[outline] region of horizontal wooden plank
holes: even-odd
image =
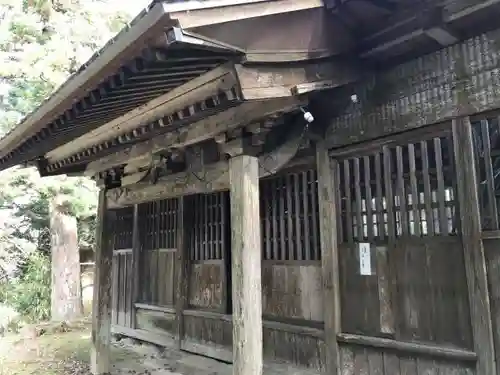
[[[128,254],[132,253],[132,249],[115,249],[117,250],[113,250],[113,255],[117,255]]]
[[[195,340],[189,339],[184,339],[181,343],[181,349],[185,351],[201,355],[219,360],[225,362],[232,363],[233,360],[232,351],[226,347],[220,345],[216,345],[212,343],[208,344],[201,343]]]
[[[297,334],[310,336],[319,338],[324,339],[324,330],[316,328],[305,326],[296,325],[274,321],[264,320],[263,323],[263,327],[269,329],[286,332]]]
[[[196,264],[213,265],[223,265],[225,261],[222,259],[210,259],[206,260],[191,260],[190,264]]]
[[[173,347],[175,344],[175,340],[169,335],[155,332],[151,332],[138,329],[133,329],[116,325],[112,325],[111,330],[112,334],[121,335],[139,340],[150,343],[165,347]]]
[[[299,260],[301,261],[295,260],[275,260],[266,259],[262,260],[263,265],[280,265],[301,266],[314,266],[321,267],[321,260]]]
[[[295,12],[324,7],[322,0],[275,0],[271,2],[264,0],[213,0],[209,2],[191,2],[167,3],[163,4],[165,11],[169,13],[172,18],[177,20],[182,28],[191,29],[202,26],[241,21],[250,18],[269,16],[290,12]]]
[[[302,325],[293,324],[276,321],[268,320],[263,320],[263,327],[265,328],[299,334],[307,335],[320,338],[324,338],[324,331],[318,328]],[[183,312],[184,315],[224,321],[228,322],[232,322],[232,315],[219,313],[210,311],[190,309]]]
[[[187,316],[200,317],[210,319],[215,319],[230,322],[232,322],[232,315],[219,313],[217,312],[209,311],[198,309],[188,309],[183,311],[183,315]]]
[[[491,231],[483,231],[481,234],[481,238],[484,239],[500,239],[500,230],[493,230]]]
[[[142,309],[152,311],[164,312],[166,313],[175,314],[176,312],[175,308],[173,307],[157,306],[141,303],[135,303],[135,307],[138,309]]]
[[[477,361],[477,354],[473,352],[454,348],[449,348],[424,344],[396,341],[396,340],[374,337],[342,333],[337,335],[337,340],[342,343],[359,345],[377,348],[394,350],[407,353],[419,354],[462,361]]]

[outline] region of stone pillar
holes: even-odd
[[[50,221],[51,241],[51,260],[52,275],[51,298],[51,319],[55,321],[70,321],[82,317],[81,280],[80,259],[79,252],[77,226],[77,219],[72,215],[70,203],[67,196],[59,195],[51,203]]]

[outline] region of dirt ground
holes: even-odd
[[[46,325],[24,328],[20,334],[0,337],[0,375],[85,375],[90,374],[89,366],[90,354],[90,329],[87,322],[69,327],[65,325]],[[198,356],[192,355],[174,350],[163,350],[151,345],[141,344],[125,338],[119,342],[115,342],[112,349],[112,375],[123,375],[127,374],[144,375],[170,375],[174,374],[191,375],[231,375],[231,369],[229,365]]]
[[[19,334],[11,334],[0,338],[0,375],[86,375],[91,373],[89,368],[91,335],[89,320],[70,324],[48,324],[24,327]],[[173,349],[161,348],[126,338],[113,343],[111,355],[112,370],[110,375],[232,375],[232,366],[215,360]],[[264,375],[312,375],[310,372],[283,365],[273,367],[264,366]]]

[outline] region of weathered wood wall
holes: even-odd
[[[290,324],[267,320],[263,320],[263,350],[264,358],[271,363],[275,362],[286,363],[298,368],[306,368],[319,373],[324,367],[324,341],[322,329],[307,327],[295,324]],[[232,361],[231,349],[232,345],[232,315],[193,310],[185,311],[185,330],[186,336],[183,342],[184,349],[226,361]]]
[[[499,289],[500,281],[500,238],[483,239],[483,241],[487,265],[487,271],[490,290],[490,298],[492,317],[495,347],[500,348],[500,287]],[[496,352],[497,372],[500,371],[500,352],[498,349]]]
[[[203,195],[201,194],[188,197],[186,204],[192,207],[193,217],[192,224],[188,229],[189,279],[189,295],[188,302],[190,308],[197,308],[224,313],[228,313],[228,295],[230,287],[227,282],[228,265],[227,261],[229,253],[228,249],[230,245],[229,240],[230,233],[229,220],[229,196],[227,191]]]
[[[339,182],[337,202],[341,212],[338,228],[340,245],[339,256],[342,332],[339,337],[341,344],[341,367],[344,374],[396,374],[459,373],[475,373],[475,359],[464,253],[458,217],[457,181],[450,123],[421,131],[414,131],[331,152]],[[359,243],[366,243],[369,247],[368,260],[361,253]]]
[[[179,341],[183,349],[225,360],[231,361],[232,338],[229,198],[228,192],[214,193],[188,196],[184,201],[186,212],[191,212],[193,216],[186,230],[186,245],[188,278],[187,303],[180,319],[176,316],[174,286],[177,279],[177,217],[178,203],[177,199],[140,204],[138,208],[139,266],[137,276],[133,270],[133,209],[118,210],[115,241],[121,241],[119,245],[115,245],[114,280],[115,331],[163,344]],[[263,263],[262,268],[263,327],[264,355],[267,360],[285,362],[296,366],[319,370],[324,369],[323,304],[319,234],[317,176],[313,168],[275,176],[261,182],[261,214]],[[137,301],[132,301],[133,277],[138,277]]]
[[[112,324],[130,328],[132,324],[133,304],[131,291],[133,283],[132,256],[133,218],[133,208],[122,208],[124,209],[113,210],[111,215],[109,215],[112,221],[111,228],[113,235],[110,242],[113,249],[112,274]]]
[[[314,169],[299,172],[276,176],[261,182],[261,214],[263,263],[262,272],[263,300],[263,316],[268,317],[295,319],[306,321],[323,321],[322,288],[320,267],[319,228],[317,188],[317,177]]]
[[[177,338],[177,330],[176,315],[174,310],[162,309],[156,309],[153,307],[148,306],[141,307],[139,304],[136,313],[136,329],[146,332],[154,334],[162,338],[162,343],[174,343]]]
[[[141,204],[138,206],[139,224],[139,240],[140,244],[139,259],[139,285],[138,302],[155,306],[168,306],[173,307],[175,303],[175,289],[174,285],[175,277],[175,261],[177,249],[177,215],[178,199],[168,199],[159,201]]]
[[[499,203],[499,195],[498,190],[499,186],[498,170],[500,163],[500,124],[498,116],[491,114],[486,114],[481,116],[477,116],[476,121],[472,123],[474,146],[474,152],[478,183],[477,185],[481,219],[481,226],[483,231],[498,231],[500,228],[500,220],[498,207]]]
[[[286,361],[293,365],[318,369],[322,368],[324,362],[322,332],[323,308],[318,218],[316,172],[311,169],[276,176],[262,181],[261,192],[262,260],[262,292],[264,325],[263,329],[264,355],[266,359]],[[197,218],[191,228],[190,253],[191,270],[189,291],[190,309],[184,312],[184,332],[182,348],[225,360],[231,361],[232,336],[231,299],[226,297],[230,294],[229,239],[229,197],[226,191],[207,195],[189,197],[196,205]]]
[[[456,115],[459,107],[461,115],[474,114],[500,108],[500,35],[500,29],[484,34],[390,69],[384,73],[375,75],[361,82],[338,89],[329,97],[325,97],[323,108],[330,113],[332,120],[327,132],[328,144],[333,147],[338,147],[449,120]],[[357,95],[356,103],[351,101],[351,95]]]
[[[427,374],[431,373],[474,374],[476,357],[471,324],[470,305],[460,221],[458,217],[457,178],[451,124],[446,123],[332,151],[338,210],[339,274],[341,317],[341,333],[336,338],[340,346],[340,366],[344,374]],[[131,335],[162,344],[176,340],[183,349],[228,361],[232,359],[232,341],[229,198],[227,192],[189,196],[184,203],[194,215],[186,231],[188,302],[178,320],[173,286],[177,270],[177,201],[147,203],[148,207],[158,207],[141,219],[141,265],[139,277],[146,293],[140,294],[135,317],[135,330]],[[325,343],[325,304],[320,245],[317,173],[314,168],[279,174],[261,181],[263,340],[265,358],[271,362],[280,361],[315,372],[325,371],[327,350]],[[370,243],[370,272],[364,275],[360,270],[359,242]],[[490,284],[495,284],[497,258],[494,250],[487,250]],[[492,295],[492,313],[500,316],[496,299]]]
[[[131,327],[131,317],[133,313],[132,304],[131,300],[132,296],[130,292],[132,284],[132,249],[120,249],[113,251],[112,282],[113,293],[112,304],[112,322],[115,324],[126,327]]]
[[[495,348],[500,348],[500,290],[499,286],[500,276],[500,254],[499,250],[500,242],[498,199],[499,195],[499,179],[500,133],[500,124],[498,116],[491,114],[478,116],[472,126],[474,146],[474,160],[476,168],[477,184],[480,216],[484,250],[487,272],[491,313],[492,319],[493,337]],[[500,371],[500,350],[497,349],[495,355],[497,371]]]
[[[475,373],[474,365],[474,361],[457,360],[442,358],[435,358],[428,356],[416,355],[411,353],[401,354],[396,351],[386,350],[379,348],[373,348],[356,345],[351,345],[343,344],[341,347],[341,352],[340,356],[341,360],[342,375],[355,375],[359,374],[374,375],[394,375],[398,374],[411,375],[449,374],[450,375],[471,375]]]

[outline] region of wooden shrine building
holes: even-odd
[[[20,164],[36,165],[42,175],[86,174],[101,186],[93,316],[93,372],[100,375],[108,372],[111,333],[233,362],[235,375],[258,375],[282,366],[298,373],[393,375],[500,374],[500,28],[500,0],[209,0],[170,3],[155,1],[0,142],[0,169]]]

